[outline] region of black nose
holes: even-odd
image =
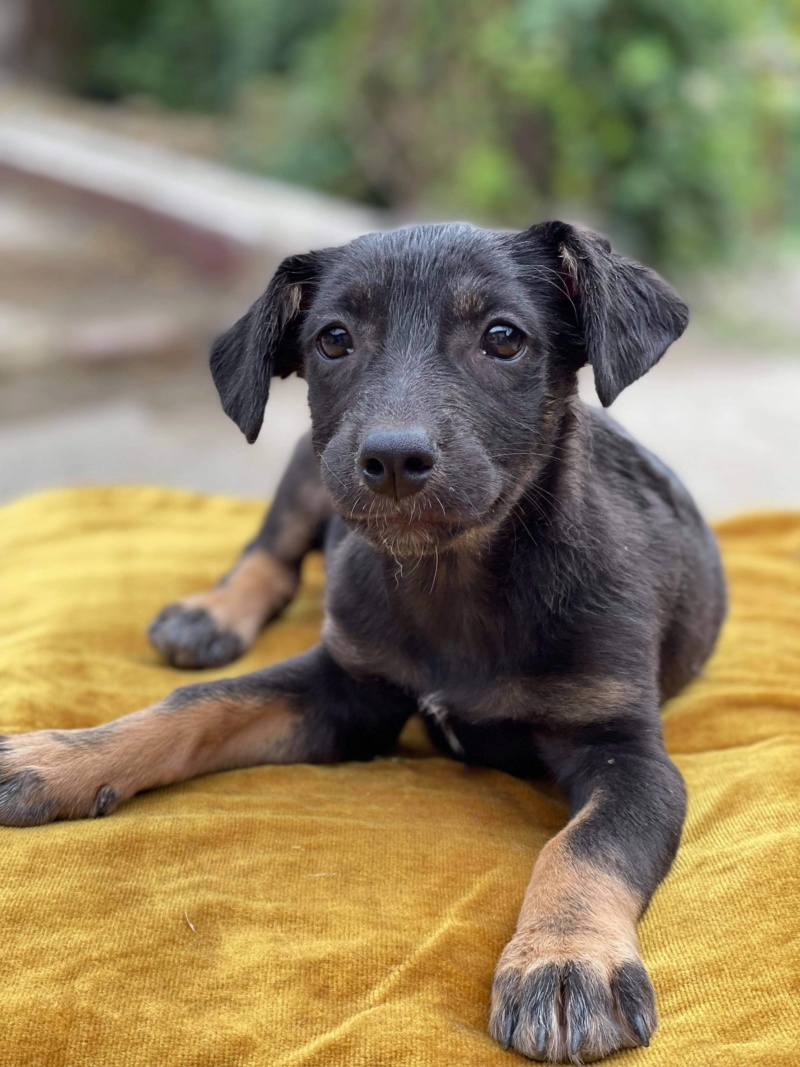
[[[419,428],[402,429],[375,429],[370,431],[364,439],[358,458],[362,479],[374,492],[400,499],[407,497],[419,491],[427,480],[436,462],[436,449],[425,432]]]

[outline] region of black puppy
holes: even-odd
[[[238,656],[293,596],[303,555],[324,543],[328,564],[326,619],[320,645],[302,656],[246,677],[184,687],[159,704],[97,729],[7,736],[0,751],[0,821],[17,826],[105,814],[136,792],[221,769],[269,762],[363,760],[391,750],[407,718],[420,709],[437,744],[456,758],[558,783],[569,798],[571,819],[537,859],[516,931],[497,964],[489,1029],[497,1040],[535,1059],[585,1061],[647,1042],[656,1024],[653,990],[638,953],[636,924],[676,853],[685,811],[685,785],[663,747],[658,705],[697,675],[715,643],[726,603],[715,541],[683,487],[667,469],[603,415],[584,406],[576,395],[576,370],[589,361],[603,405],[648,370],[687,326],[687,307],[656,274],[615,254],[603,238],[563,223],[545,223],[511,235],[456,225],[424,226],[360,238],[347,246],[287,259],[252,309],[213,348],[212,371],[226,411],[252,442],[260,430],[271,377],[296,372],[308,378],[313,431],[299,446],[260,534],[217,588],[167,608],[151,626],[151,640],[175,666],[218,666]]]

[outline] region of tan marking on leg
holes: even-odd
[[[542,676],[499,679],[486,690],[472,708],[472,713],[485,718],[530,718],[532,708],[541,719],[573,723],[590,722],[615,715],[631,705],[640,695],[640,689],[633,684],[608,676],[590,676],[568,677]]]
[[[503,963],[526,968],[544,961],[584,960],[602,969],[606,978],[621,961],[638,958],[636,923],[641,907],[641,900],[618,879],[591,864],[567,855],[563,831],[542,849],[524,898],[515,934],[502,957]]]
[[[189,705],[167,701],[131,714],[103,727],[59,732],[41,731],[5,737],[0,755],[0,782],[8,785],[6,813],[0,784],[0,821],[24,826],[23,811],[14,819],[14,803],[48,814],[31,822],[105,814],[122,801],[140,792],[216,771],[265,763],[293,762],[302,759],[306,744],[302,716],[281,698],[221,696],[201,698]],[[102,811],[95,810],[99,796]],[[26,788],[12,788],[15,781]]]
[[[618,1048],[636,1046],[642,1042],[614,1005],[614,977],[627,965],[641,970],[643,982],[650,988],[639,957],[636,924],[642,909],[642,899],[619,879],[591,863],[571,855],[566,842],[572,829],[591,814],[598,801],[594,797],[571,823],[542,849],[527,889],[514,935],[498,961],[492,995],[490,1031],[497,1040],[508,1042],[508,1018],[515,1017],[512,1045],[527,1056],[557,1062],[578,1062],[603,1056]],[[593,1007],[582,1009],[586,1027],[577,1050],[572,1049],[571,1020],[563,1002],[569,980],[593,991]],[[649,1034],[655,1026],[654,1011],[644,1026]],[[549,981],[554,989],[543,993]]]
[[[256,549],[246,554],[222,583],[214,589],[191,595],[179,601],[185,609],[202,608],[208,612],[220,632],[232,631],[239,636],[246,648],[250,646],[265,623],[280,612],[291,600],[297,588],[298,578],[295,570],[283,564],[269,553]]]
[[[279,528],[270,544],[270,548],[279,560],[294,561],[305,555],[318,527],[333,514],[333,506],[330,496],[322,483],[315,479],[306,482],[298,488],[296,498],[291,507],[287,507],[279,516]]]

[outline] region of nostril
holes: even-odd
[[[433,463],[428,459],[418,456],[410,456],[405,461],[403,465],[405,471],[410,474],[420,474],[428,472],[432,469]]]
[[[385,472],[384,465],[377,458],[371,457],[366,460],[363,468],[367,474],[377,477],[382,476]]]

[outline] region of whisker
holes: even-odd
[[[328,470],[331,474],[339,483],[347,491],[347,487],[345,484],[333,470],[325,458],[324,454],[321,454],[320,457],[322,461],[325,465]]]
[[[434,572],[430,588],[428,594],[429,596],[432,595],[438,571],[439,558],[438,555],[438,546],[434,545],[435,559],[435,565]]]

